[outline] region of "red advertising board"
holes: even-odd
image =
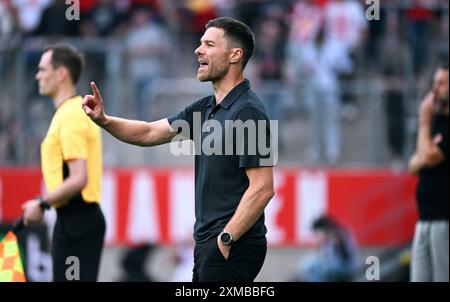
[[[352,230],[359,245],[364,246],[392,246],[409,242],[412,238],[414,227],[417,217],[415,202],[415,193],[416,179],[405,174],[378,170],[326,170],[288,169],[277,168],[275,172],[275,184],[276,194],[265,211],[269,243],[273,246],[304,246],[310,244],[314,237],[310,228],[312,222],[319,214],[328,213]],[[194,175],[191,168],[147,169],[105,169],[103,180],[103,195],[101,203],[107,222],[107,244],[112,245],[130,245],[145,242],[153,242],[161,244],[170,244],[191,238],[194,220]],[[45,191],[41,175],[39,169],[26,169],[0,168],[0,223],[13,222],[20,214],[20,207],[23,202]],[[46,221],[51,224],[54,213]]]

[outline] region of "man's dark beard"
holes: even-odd
[[[220,80],[224,78],[224,77],[228,72],[229,68],[225,68],[224,70],[217,72],[215,73],[217,74],[210,75],[206,78],[200,81],[203,82],[207,82],[211,81],[212,82]]]

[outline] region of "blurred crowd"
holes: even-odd
[[[405,126],[405,76],[411,77],[415,87],[429,85],[430,74],[439,58],[448,56],[448,2],[440,0],[378,0],[380,10],[369,19],[369,5],[360,0],[94,0],[80,0],[80,17],[78,21],[67,21],[66,16],[67,5],[65,1],[47,0],[0,0],[0,82],[0,89],[6,86],[5,76],[11,68],[11,60],[4,54],[6,49],[20,48],[33,38],[42,37],[53,40],[72,37],[88,42],[106,38],[119,45],[124,49],[126,56],[126,73],[133,96],[129,99],[135,109],[134,117],[145,120],[152,119],[152,93],[157,79],[193,76],[197,61],[193,53],[208,20],[220,16],[232,16],[250,25],[256,34],[256,52],[248,69],[248,76],[265,103],[271,118],[280,120],[280,128],[296,111],[292,109],[299,100],[311,123],[310,161],[334,164],[340,160],[342,149],[342,120],[352,122],[360,113],[357,100],[349,84],[358,79],[380,78],[383,84],[382,96],[385,104],[388,144],[393,157],[401,158],[404,154]],[[18,127],[14,122],[14,115],[0,102],[0,164],[14,160],[14,134]],[[90,71],[99,82],[106,76],[105,55],[90,55],[87,63],[97,67]],[[183,66],[168,65],[175,57],[185,59]],[[28,62],[33,62],[33,53],[27,57]],[[285,149],[285,142],[280,140],[281,147]],[[35,67],[30,66],[31,75]]]

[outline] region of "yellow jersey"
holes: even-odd
[[[88,203],[96,202],[100,204],[101,196],[102,162],[102,146],[100,129],[85,113],[81,106],[82,99],[81,96],[76,96],[65,101],[59,106],[54,114],[50,125],[46,135],[41,145],[41,166],[47,191],[51,192],[61,185],[69,173],[67,161],[78,159],[86,160],[87,165],[88,181],[81,193],[83,200]]]

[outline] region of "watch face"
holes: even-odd
[[[231,235],[228,233],[222,233],[221,236],[221,241],[225,244],[226,244],[230,243],[232,239],[231,240]]]

